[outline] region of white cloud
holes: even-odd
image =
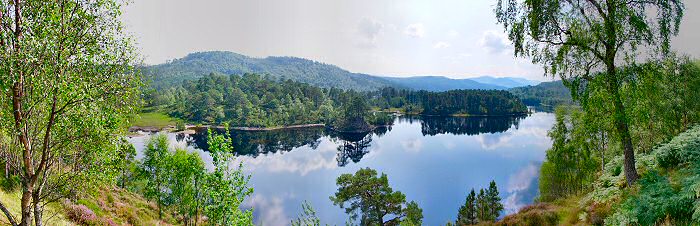
[[[535,182],[539,174],[539,165],[534,163],[528,165],[524,168],[514,174],[510,176],[506,190],[510,194],[504,201],[504,207],[507,214],[515,213],[520,209],[526,205],[526,203],[531,201],[527,199],[533,198],[534,194],[532,193],[535,189],[531,186],[535,186],[537,185],[532,183]]]
[[[449,30],[447,34],[447,37],[450,38],[457,38],[455,37],[459,36],[459,34],[456,30],[452,29],[453,30]]]
[[[289,223],[290,219],[285,213],[283,206],[283,202],[282,198],[278,197],[267,197],[258,194],[254,194],[250,199],[246,200],[245,206],[254,208],[254,217],[259,225],[285,225]]]
[[[503,33],[495,31],[488,31],[483,34],[480,43],[481,46],[491,53],[496,54],[502,53],[511,48],[510,44],[507,38]]]
[[[364,39],[361,44],[364,46],[369,46],[373,47],[376,46],[376,40],[378,35],[383,31],[384,25],[378,21],[368,18],[363,18],[358,25],[358,32]]]
[[[325,169],[333,169],[337,168],[336,153],[336,148],[339,144],[324,140],[319,145],[314,151],[304,151],[312,148],[308,146],[299,147],[298,150],[290,152],[280,152],[261,155],[256,157],[248,156],[242,156],[235,159],[232,164],[235,166],[241,161],[245,162],[246,170],[253,171],[263,169],[272,172],[284,172],[297,173],[303,176],[313,171]]]
[[[416,153],[421,151],[423,147],[423,143],[421,139],[415,138],[417,139],[407,139],[403,140],[400,142],[403,149],[410,152]]]
[[[450,47],[450,44],[446,42],[438,42],[433,45],[433,48],[438,49],[446,48]]]
[[[415,38],[420,38],[424,37],[425,33],[425,28],[423,24],[421,23],[414,23],[416,24],[411,24],[406,28],[404,32],[405,34]]]

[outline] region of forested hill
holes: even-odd
[[[333,65],[295,57],[277,57],[255,58],[231,52],[214,51],[193,53],[181,58],[162,64],[144,67],[143,71],[153,88],[160,90],[182,84],[182,82],[196,80],[211,73],[227,75],[242,75],[246,73],[252,73],[271,76],[280,80],[290,79],[297,82],[305,83],[323,88],[332,88],[351,89],[359,91],[378,90],[383,87],[403,88],[417,90],[442,91],[462,89],[503,90],[513,87],[531,85],[534,81],[515,78],[497,78],[486,76],[471,79],[453,79],[441,76],[423,76],[403,78],[391,77],[383,77],[357,73],[353,73]]]
[[[193,53],[179,59],[163,64],[145,67],[143,72],[151,81],[151,86],[157,89],[179,84],[185,81],[198,79],[213,72],[228,75],[232,74],[241,75],[247,73],[265,74],[277,78],[289,79],[325,88],[333,87],[342,89],[369,90],[375,90],[382,87],[395,85],[384,79],[364,74],[352,73],[336,66],[294,57],[278,57],[254,58],[231,52],[216,51]]]
[[[455,79],[439,76],[419,76],[415,77],[400,78],[396,77],[384,77],[388,80],[396,84],[396,85],[410,89],[418,90],[435,91],[439,92],[442,91],[465,89],[483,89],[504,90],[508,88],[500,85],[488,84],[477,82],[470,79]]]
[[[561,80],[558,81],[543,82],[535,86],[516,87],[516,88],[509,89],[510,92],[517,96],[522,100],[524,104],[529,105],[543,105],[554,106],[562,104],[574,104],[569,89],[565,86]]]

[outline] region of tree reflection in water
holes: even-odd
[[[372,133],[346,134],[339,133],[337,134],[331,135],[331,139],[339,140],[343,143],[337,147],[337,152],[336,159],[340,167],[346,166],[350,160],[355,163],[357,163],[361,160],[363,156],[369,152],[368,148],[369,148],[372,141]]]
[[[381,137],[391,131],[392,126],[376,128],[373,132],[356,134],[338,133],[322,128],[305,128],[285,130],[248,132],[244,131],[230,131],[236,155],[243,155],[255,157],[262,155],[288,152],[298,147],[309,146],[312,150],[316,150],[324,137],[329,137],[334,143],[338,143],[336,159],[340,168],[351,162],[358,163],[369,151],[374,136]],[[519,122],[527,116],[501,117],[431,117],[412,116],[399,118],[397,123],[406,122],[420,122],[422,134],[431,136],[440,134],[469,135],[476,135],[486,133],[496,133],[505,132],[513,126],[517,129]],[[184,134],[179,134],[175,137],[180,142],[184,140],[191,146],[207,151],[208,147],[206,142],[207,128],[198,128],[194,134],[188,136]],[[223,133],[224,130],[215,129],[213,133]]]
[[[422,134],[431,136],[441,134],[466,135],[476,135],[486,133],[496,133],[505,132],[513,126],[517,129],[520,121],[527,116],[492,117],[461,117],[417,116],[401,118],[400,120],[406,120],[410,122],[420,121]]]

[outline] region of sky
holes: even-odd
[[[135,37],[146,64],[157,64],[183,57],[192,52],[217,50],[230,51],[254,57],[281,56],[294,56],[335,65],[352,72],[399,77],[423,75],[439,75],[455,78],[466,78],[486,75],[498,77],[510,76],[544,81],[552,79],[543,75],[543,70],[526,59],[513,57],[512,48],[504,33],[501,25],[496,24],[493,8],[494,0],[248,0],[133,0],[124,10],[123,20],[129,33]],[[674,48],[693,57],[700,58],[700,0],[685,0],[686,11],[680,34],[673,41]]]

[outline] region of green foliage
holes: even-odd
[[[1,0],[0,5],[0,23],[2,27],[0,34],[0,115],[0,133],[10,135],[13,153],[22,158],[14,167],[23,171],[20,175],[23,197],[21,219],[16,219],[19,224],[41,224],[43,208],[46,204],[70,195],[74,191],[94,190],[101,185],[108,184],[113,176],[102,170],[110,161],[109,157],[115,153],[114,142],[135,111],[135,107],[140,104],[140,73],[132,67],[139,64],[131,38],[125,34],[121,18],[122,2],[114,0],[74,1],[49,1],[33,0],[17,1]]]
[[[594,184],[594,190],[583,199],[582,204],[598,204],[613,205],[612,212],[605,220],[606,225],[626,225],[630,224],[651,225],[660,223],[675,224],[696,224],[700,222],[700,207],[700,192],[700,168],[697,160],[692,157],[697,155],[700,150],[695,144],[700,140],[699,132],[700,126],[696,126],[680,134],[670,141],[656,148],[649,154],[637,154],[639,172],[644,172],[639,184],[629,189],[624,189],[625,182],[621,170],[623,162],[621,156],[614,158],[606,165],[605,170]],[[676,158],[684,155],[691,156],[690,158]]]
[[[144,157],[142,165],[142,169],[143,177],[146,178],[147,183],[145,193],[144,192],[145,197],[157,202],[159,213],[159,218],[162,218],[163,206],[166,201],[167,196],[165,192],[167,187],[167,180],[169,175],[168,170],[168,161],[171,155],[169,151],[169,144],[167,136],[164,134],[160,133],[151,137],[147,142],[144,151]]]
[[[700,162],[700,138],[700,126],[696,126],[677,136],[667,143],[655,149],[654,153],[660,167],[668,169],[669,168],[676,168],[689,165],[687,164],[696,164]]]
[[[496,116],[522,114],[527,112],[527,108],[518,98],[508,91],[496,90],[453,90],[442,92],[399,90],[392,88],[384,88],[375,96],[379,96],[373,105],[382,108],[406,108],[407,113],[413,110],[408,108],[418,108],[422,115],[439,115],[443,116],[454,115],[485,115]]]
[[[384,225],[388,223],[395,224],[402,222],[409,225],[419,225],[422,221],[422,211],[415,202],[406,203],[405,195],[399,191],[395,191],[389,186],[386,174],[378,176],[376,171],[368,168],[358,170],[355,174],[344,174],[337,178],[338,191],[334,195],[330,197],[334,204],[345,209],[346,213],[350,215],[351,219],[356,221],[359,216],[361,225]],[[388,215],[395,216],[394,218],[386,221],[383,218]]]
[[[682,222],[691,219],[693,213],[694,201],[694,196],[688,196],[684,194],[679,194],[681,189],[676,188],[672,185],[667,177],[660,176],[658,172],[652,171],[642,177],[639,184],[640,189],[638,193],[633,195],[628,198],[617,208],[619,210],[605,221],[606,225],[628,225],[632,224],[647,225],[653,225],[667,218]]]
[[[552,148],[547,150],[545,162],[541,165],[539,182],[540,194],[539,199],[543,201],[551,201],[588,190],[591,184],[595,179],[595,175],[598,164],[593,155],[593,151],[594,143],[596,138],[590,136],[591,132],[588,131],[581,111],[575,108],[569,108],[560,106],[555,109],[556,119],[553,128],[549,131],[548,135],[553,141]]]
[[[174,153],[168,159],[167,168],[169,172],[168,184],[169,192],[167,202],[168,206],[174,206],[178,214],[183,216],[183,222],[188,223],[195,221],[198,214],[200,214],[201,207],[205,204],[207,194],[203,188],[206,181],[206,171],[204,163],[198,153],[189,153],[185,150],[181,149],[176,149]]]
[[[487,205],[487,210],[484,214],[485,218],[479,220],[483,221],[494,221],[499,217],[500,213],[504,208],[503,204],[501,203],[501,199],[499,193],[496,183],[492,180],[489,185],[489,187],[486,191],[485,197]]]
[[[526,106],[508,91],[460,90],[437,93],[433,92],[400,90],[386,88],[379,91],[365,92],[346,91],[334,88],[324,89],[289,80],[283,81],[274,81],[271,76],[263,76],[252,74],[226,76],[211,74],[194,81],[187,81],[181,86],[173,87],[150,95],[151,103],[163,104],[172,116],[192,122],[214,124],[228,123],[233,126],[258,127],[275,127],[279,126],[322,123],[332,125],[353,124],[360,119],[380,123],[385,123],[391,120],[386,117],[373,117],[369,115],[370,107],[383,108],[405,108],[407,111],[433,115],[503,115],[522,114],[527,112]]]
[[[476,198],[476,194],[473,188],[467,197],[464,204],[460,207],[455,225],[472,225],[477,223]]]
[[[423,225],[422,223],[423,215],[422,210],[415,201],[410,201],[412,202],[407,203],[404,211],[405,213],[405,220],[401,221],[400,225],[405,226],[416,226]]]
[[[628,80],[619,69],[635,65],[642,48],[655,50],[650,58],[669,56],[671,37],[678,34],[684,11],[683,1],[672,0],[644,1],[593,0],[589,1],[534,1],[500,0],[496,5],[495,12],[498,23],[502,24],[514,46],[514,54],[531,58],[533,63],[542,64],[547,74],[560,77],[571,90],[574,98],[582,102],[582,106],[587,109],[586,98],[594,89],[603,93],[611,111],[602,114],[611,117],[619,143],[625,157],[624,171],[628,183],[633,184],[639,177],[635,167],[635,147],[630,126],[631,118],[635,118],[626,107],[635,106],[624,102],[623,95],[642,90],[627,84],[636,84],[634,79]],[[657,13],[649,14],[650,9]]]
[[[205,208],[205,213],[209,218],[209,222],[215,225],[253,225],[253,210],[249,209],[244,211],[239,208],[246,197],[250,196],[253,192],[253,188],[248,187],[248,183],[250,179],[249,175],[244,174],[242,162],[236,169],[230,167],[229,164],[233,159],[233,146],[227,132],[225,135],[214,135],[209,129],[207,143],[213,159],[215,170],[207,176],[206,193],[209,198],[208,202]]]
[[[311,205],[311,204],[306,201],[305,200],[302,204],[303,213],[299,215],[296,219],[291,221],[291,225],[294,226],[320,226],[320,219],[316,216],[316,212]]]
[[[228,164],[234,160],[232,141],[227,135],[214,135],[209,131],[207,142],[213,160],[214,168],[213,172],[207,172],[204,163],[198,153],[189,153],[185,150],[181,149],[170,150],[167,136],[161,133],[154,135],[147,143],[144,152],[144,158],[138,170],[146,184],[143,192],[146,197],[157,202],[159,213],[159,218],[163,219],[163,212],[173,210],[179,215],[181,223],[190,224],[199,221],[199,215],[207,215],[207,223],[214,225],[252,225],[252,209],[244,210],[239,209],[243,202],[254,190],[247,186],[250,176],[243,174],[242,163],[236,168],[231,168]],[[140,189],[131,189],[139,192]],[[139,183],[129,183],[137,185]]]
[[[555,107],[559,105],[573,105],[574,101],[571,97],[571,93],[568,88],[564,85],[562,81],[553,81],[551,82],[544,82],[534,86],[529,86],[512,88],[508,90],[510,92],[521,99],[523,103],[529,106],[539,106],[539,105]]]
[[[125,139],[121,139],[117,144],[117,156],[113,164],[114,169],[117,171],[117,176],[116,180],[119,187],[123,188],[127,188],[127,182],[130,182],[136,179],[137,175],[135,173],[137,165],[135,159],[137,152],[133,145]]]
[[[299,82],[325,88],[353,89],[366,91],[373,90],[393,84],[381,78],[362,74],[352,73],[332,65],[294,57],[279,57],[253,58],[230,52],[213,51],[192,53],[183,58],[174,60],[164,64],[143,68],[144,72],[152,81],[152,86],[159,90],[182,83],[184,81],[191,81],[196,80],[210,73],[225,74],[244,74],[248,73],[267,74],[278,80],[285,80],[289,79]]]
[[[465,203],[460,207],[455,225],[474,225],[478,223],[484,223],[495,222],[504,208],[500,198],[497,186],[495,181],[491,181],[488,189],[480,189],[478,195],[475,192],[473,188],[466,198]]]
[[[173,118],[165,114],[157,112],[141,112],[138,116],[131,124],[132,126],[147,127],[155,127],[159,129],[169,126],[176,125],[176,119]]]

